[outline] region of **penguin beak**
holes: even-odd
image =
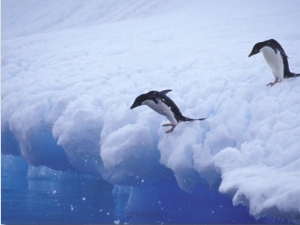
[[[139,106],[138,104],[134,103],[133,104],[130,108],[131,109],[133,109]]]
[[[257,49],[253,49],[249,55],[248,57],[250,57],[259,53],[260,51],[255,50]]]

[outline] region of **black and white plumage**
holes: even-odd
[[[300,74],[293,73],[289,71],[288,57],[285,52],[281,45],[275,40],[274,39],[270,39],[262,42],[259,42],[254,45],[249,57],[261,52],[263,55],[266,61],[270,67],[275,77],[275,81],[268,84],[266,84],[272,86],[275,84],[282,81],[284,78],[288,78],[300,76]]]
[[[207,118],[193,119],[183,116],[176,104],[169,98],[166,94],[172,90],[164,90],[159,92],[157,91],[151,91],[145,94],[142,94],[136,98],[130,109],[132,109],[142,105],[146,105],[158,113],[165,116],[170,122],[170,124],[165,124],[162,126],[171,126],[171,129],[167,130],[166,133],[172,132],[177,124],[180,122],[202,120],[206,119]]]

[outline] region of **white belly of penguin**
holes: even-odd
[[[270,67],[275,77],[281,80],[283,79],[284,75],[284,71],[283,60],[279,51],[277,49],[275,54],[275,50],[271,48],[266,46],[261,49],[261,51],[266,61]]]
[[[147,105],[148,106],[152,109],[158,113],[167,117],[167,118],[172,124],[176,125],[177,123],[177,122],[170,108],[171,107],[169,107],[161,101],[157,99],[158,103],[156,103],[152,100],[147,100],[143,102],[143,105]]]

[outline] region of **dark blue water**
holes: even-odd
[[[178,188],[174,180],[169,183],[153,185],[146,185],[138,188],[135,197],[129,197],[128,193],[121,193],[113,189],[112,185],[102,180],[94,178],[88,178],[79,176],[71,179],[62,180],[50,179],[27,179],[24,175],[2,172],[2,198],[1,207],[2,223],[9,224],[88,224],[96,224],[150,223],[154,224],[177,223],[246,223],[282,223],[287,222],[282,220],[275,220],[268,218],[256,220],[248,214],[248,209],[241,206],[233,207],[229,196],[225,196],[206,187],[199,187],[192,193],[187,193]]]
[[[114,212],[115,210],[114,199],[112,195],[112,186],[104,182],[96,180],[73,180],[61,181],[36,179],[31,181],[22,176],[10,176],[7,174],[2,175],[2,198],[1,207],[2,223],[8,224],[11,223],[28,223],[32,224],[45,223],[109,223],[113,222],[115,217]]]

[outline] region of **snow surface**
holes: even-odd
[[[186,191],[191,191],[204,180],[210,185],[216,184],[221,177],[219,192],[233,195],[233,204],[249,205],[250,214],[256,217],[270,215],[300,220],[300,106],[299,102],[300,78],[285,80],[271,88],[264,86],[275,78],[261,55],[248,58],[252,46],[257,42],[272,38],[280,42],[289,56],[291,72],[300,72],[300,39],[299,20],[300,0],[285,1],[255,0],[204,1],[116,0],[107,1],[101,0],[82,1],[78,0],[53,1],[39,0],[22,1],[18,0],[2,0],[2,115],[1,122],[2,134],[1,154],[22,155],[29,165],[47,167],[58,170],[73,169],[90,174],[99,174],[111,183],[119,185],[137,185],[141,183],[163,182],[174,175],[179,186]],[[143,92],[172,89],[168,95],[177,103],[183,114],[189,117],[208,117],[205,121],[180,123],[172,133],[166,134],[163,125],[167,120],[146,107],[140,107],[133,110],[128,109],[135,98]]]

